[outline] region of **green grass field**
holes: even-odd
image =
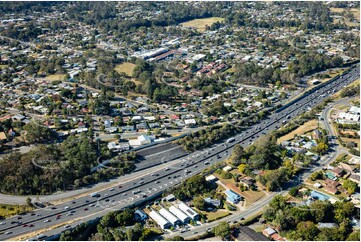
[[[206,25],[211,26],[213,23],[218,22],[223,22],[224,20],[224,18],[214,17],[209,18],[195,19],[193,20],[181,23],[182,26],[187,27],[191,27],[195,28],[199,31],[204,31],[206,27]]]

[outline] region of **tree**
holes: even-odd
[[[342,185],[343,188],[346,189],[349,195],[354,194],[356,192],[358,188],[358,184],[352,181],[348,180],[346,180]]]
[[[223,239],[225,239],[228,235],[229,237],[230,231],[230,227],[228,223],[226,222],[222,222],[214,228],[213,231],[216,237],[217,236],[218,236],[222,238]]]
[[[27,197],[26,199],[26,203],[28,206],[32,206],[32,202],[30,197]]]
[[[240,164],[238,167],[238,169],[240,173],[244,173],[244,172],[246,168],[246,164]]]
[[[292,197],[296,197],[298,194],[298,188],[296,187],[292,187],[289,192],[289,193]]]
[[[357,230],[353,232],[347,237],[346,241],[360,241],[360,230]]]
[[[193,200],[193,202],[194,206],[200,210],[204,211],[206,206],[206,204],[204,200],[201,196],[197,196],[199,197],[195,197]]]
[[[296,232],[301,240],[314,241],[319,232],[319,230],[313,222],[309,221],[305,221],[298,223]]]

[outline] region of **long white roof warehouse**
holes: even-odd
[[[176,207],[175,206],[171,206],[169,209],[169,211],[173,214],[183,223],[187,223],[190,219],[190,217],[186,215],[186,214]]]
[[[169,228],[171,225],[172,224],[168,221],[157,212],[153,210],[153,211],[150,212],[149,215],[159,226],[163,229]]]
[[[170,222],[173,226],[180,223],[180,220],[175,216],[167,210],[163,208],[162,207],[159,211],[160,214]]]
[[[199,215],[192,209],[187,205],[185,203],[181,202],[178,205],[179,209],[183,211],[186,214],[193,220],[196,220]]]

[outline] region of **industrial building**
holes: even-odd
[[[153,210],[149,214],[150,218],[154,220],[162,229],[169,229],[171,227],[171,223],[162,216],[157,212]]]
[[[181,201],[178,205],[178,208],[184,212],[186,214],[193,220],[198,220],[199,218],[199,214],[189,207],[189,206],[182,202]]]
[[[169,211],[177,217],[181,222],[185,224],[189,222],[191,220],[189,216],[188,216],[183,212],[181,210],[174,206],[171,206],[169,209]]]
[[[161,215],[165,218],[174,226],[181,224],[181,221],[175,216],[170,212],[166,209],[162,208],[159,211],[160,215]]]

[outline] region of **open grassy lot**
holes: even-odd
[[[330,8],[331,11],[335,13],[338,13],[349,12],[353,14],[355,19],[359,21],[360,21],[360,10],[356,8],[349,9],[343,8]],[[355,22],[351,22],[347,20],[349,19],[342,18],[342,20],[340,19],[334,19],[334,22],[337,23],[341,21],[343,22],[348,26],[359,26],[360,24]]]
[[[199,31],[204,31],[206,27],[206,25],[211,26],[213,23],[218,22],[223,22],[224,20],[224,18],[214,17],[210,18],[195,19],[187,22],[181,23],[182,26],[187,27],[193,27],[197,29]]]
[[[249,205],[259,200],[265,196],[265,192],[261,191],[255,191],[249,190],[247,191],[241,192],[240,194],[246,199],[247,205]]]
[[[318,121],[314,119],[315,120],[311,120],[305,123],[301,126],[299,127],[295,130],[283,136],[278,139],[278,143],[282,143],[281,142],[293,139],[295,135],[301,135],[313,130],[317,128],[318,126]]]
[[[25,205],[16,205],[0,204],[0,218],[4,218],[11,217],[11,216],[26,212],[34,210],[33,209],[33,208],[29,206]]]
[[[46,80],[53,81],[63,81],[66,75],[64,74],[52,74],[54,75],[50,75],[45,78]]]
[[[202,210],[202,214],[206,215],[208,222],[214,221],[225,217],[231,214],[229,211],[221,209],[216,210],[218,211],[212,212],[203,212]]]
[[[121,64],[120,64],[115,67],[115,71],[117,71],[119,73],[126,73],[127,76],[131,77],[133,72],[133,70],[136,65],[132,63],[126,62]]]
[[[0,69],[3,69],[8,67],[8,65],[0,65]]]

